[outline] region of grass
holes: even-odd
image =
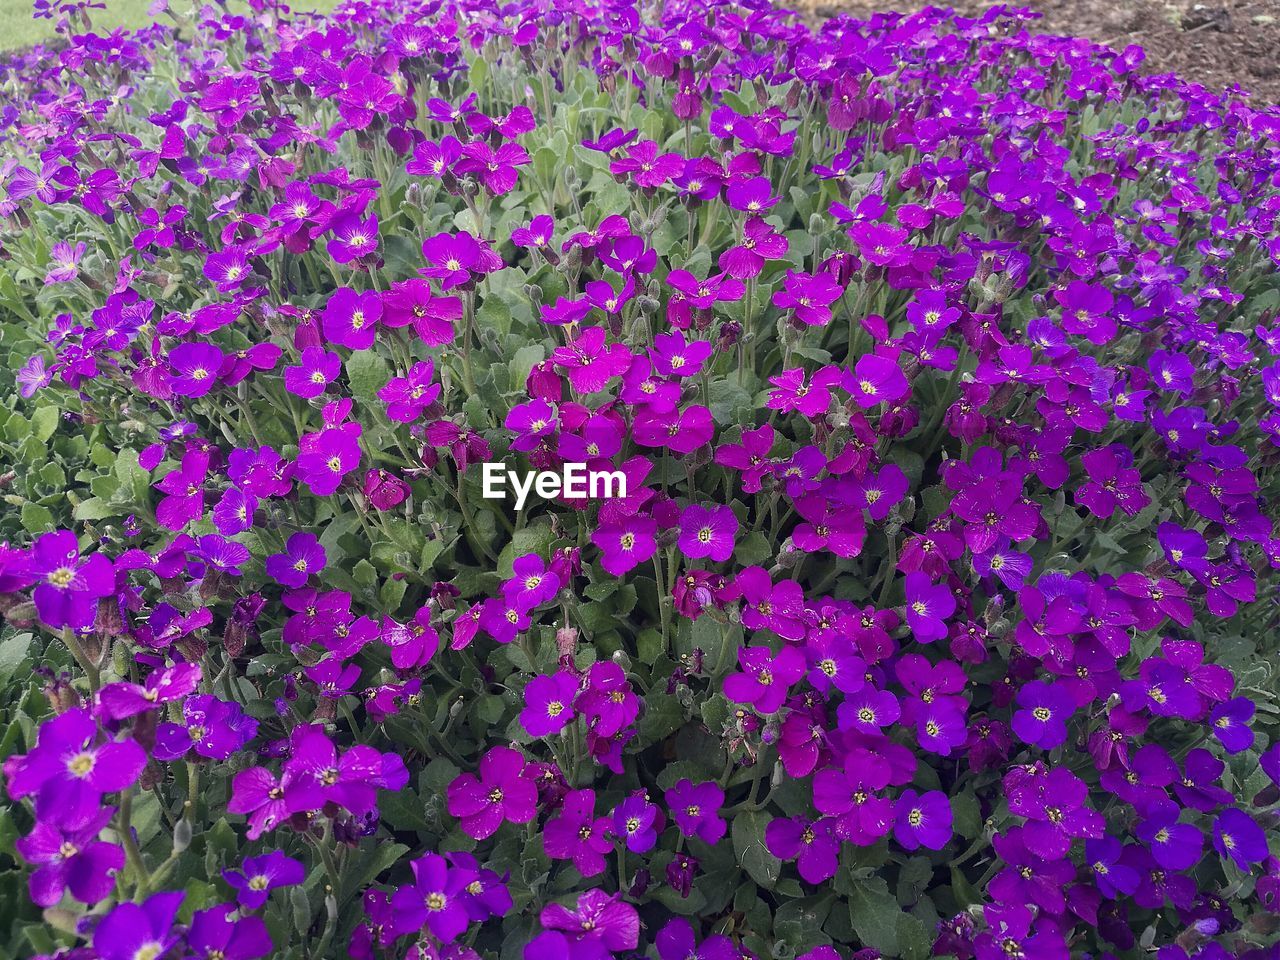
[[[0,0],[0,50],[22,48],[53,39],[55,35],[54,20],[33,18],[31,0]],[[91,14],[95,32],[106,33],[120,27],[135,28],[147,25],[153,19],[146,13],[153,0],[105,0],[106,9],[93,9]],[[296,10],[329,10],[337,5],[338,0],[294,0],[289,5]],[[174,9],[185,10],[186,0],[169,0]],[[228,5],[233,9],[248,9],[246,3],[233,1]],[[160,22],[172,22],[161,14]]]

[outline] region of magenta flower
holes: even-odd
[[[313,346],[302,349],[299,365],[286,366],[282,375],[287,390],[297,396],[308,399],[321,395],[332,381],[337,377],[341,369],[341,361],[338,355]]]
[[[662,376],[691,377],[700,374],[713,351],[713,345],[707,341],[697,340],[687,341],[680,331],[673,332],[656,336],[651,354],[655,368]]]
[[[447,809],[451,816],[460,818],[463,831],[475,839],[481,840],[491,836],[503,822],[528,823],[537,813],[537,789],[533,781],[523,775],[526,762],[522,753],[507,747],[494,747],[487,752],[480,762],[478,774],[463,773],[450,784],[447,791]]]
[[[573,703],[578,691],[579,683],[575,676],[563,670],[551,676],[542,675],[535,677],[524,689],[525,706],[520,715],[521,724],[531,737],[546,737],[558,732],[575,718]]]
[[[600,563],[604,570],[614,576],[621,576],[652,557],[657,549],[657,524],[651,517],[641,516],[624,517],[616,522],[600,526],[591,532],[591,540],[601,551]]]
[[[566,957],[601,957],[601,950],[613,953],[636,950],[639,941],[640,921],[636,908],[622,901],[619,894],[609,894],[599,890],[589,890],[581,894],[574,910],[553,902],[543,908],[540,919],[545,931],[524,948],[524,960],[561,960]],[[583,951],[578,945],[590,947],[591,951]]]
[[[739,527],[739,523],[731,507],[724,505],[706,507],[691,503],[682,513],[680,519],[680,537],[678,543],[681,553],[689,559],[708,558],[715,562],[726,562],[733,553],[735,536]]]
[[[322,331],[327,341],[354,350],[369,349],[375,341],[378,325],[383,313],[382,297],[376,291],[357,292],[347,287],[341,287],[332,294],[321,315]]]
[[[518,167],[531,163],[528,153],[519,144],[512,142],[501,143],[496,150],[483,141],[473,141],[462,146],[460,156],[452,168],[458,173],[474,173],[486,189],[496,196],[508,193],[515,187],[518,177]]]
[[[804,657],[796,648],[785,646],[775,655],[767,647],[750,647],[739,649],[739,665],[742,672],[728,675],[724,681],[724,694],[732,702],[749,704],[759,713],[772,714],[780,708],[792,685],[806,673]]]
[[[404,423],[410,423],[418,419],[429,406],[436,401],[441,392],[441,385],[433,382],[435,365],[428,359],[414,363],[406,377],[394,377],[376,393],[378,398],[387,404],[387,415],[389,419]]]
[[[125,719],[183,699],[196,690],[202,675],[201,665],[193,663],[177,663],[170,667],[164,667],[154,670],[142,685],[123,681],[106,685],[99,692],[99,706],[102,713],[114,720]]]
[[[785,275],[783,289],[775,291],[772,296],[772,303],[780,309],[793,311],[796,318],[807,326],[825,326],[832,318],[831,305],[841,298],[844,291],[829,274],[823,273],[811,275],[789,269]]]
[[[680,174],[684,166],[684,158],[678,153],[659,154],[659,145],[650,139],[632,145],[624,158],[616,159],[610,164],[609,171],[617,179],[630,178],[639,188],[651,190],[661,186],[668,180]]]
[[[527,226],[518,227],[512,231],[511,238],[512,243],[517,246],[541,250],[549,249],[555,226],[554,219],[549,215],[543,214],[533,218]]]
[[[156,521],[167,530],[181,531],[189,524],[203,518],[205,508],[204,487],[208,470],[209,455],[201,450],[193,449],[185,454],[178,469],[171,471],[153,485],[165,494],[156,507]]]
[[[788,252],[789,244],[785,237],[776,231],[760,216],[752,216],[746,223],[736,245],[719,256],[718,265],[730,276],[740,281],[759,276],[768,261],[780,259]]]
[[[471,280],[473,270],[479,272],[482,256],[481,244],[469,233],[464,231],[456,234],[438,233],[422,243],[423,256],[432,266],[422,271],[425,277],[441,280],[441,289],[448,290],[467,283]]]
[[[265,832],[273,829],[295,813],[317,809],[325,802],[321,785],[309,775],[286,768],[279,780],[266,768],[253,767],[236,774],[232,781],[228,812],[247,815],[249,827],[247,835],[250,840],[255,840]]]
[[[612,853],[614,846],[608,835],[612,821],[606,817],[595,817],[595,792],[589,789],[570,791],[564,795],[560,814],[548,821],[543,832],[543,844],[546,855],[554,859],[571,860],[582,877],[593,877],[604,871],[608,854]]]

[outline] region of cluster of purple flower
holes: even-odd
[[[41,1],[68,41],[0,67],[0,255],[15,267],[0,300],[30,322],[15,388],[33,417],[0,420],[13,520],[0,519],[0,611],[13,628],[38,627],[49,711],[15,727],[3,772],[31,900],[53,929],[30,935],[41,955],[64,960],[254,960],[297,939],[315,956],[467,960],[516,950],[527,960],[842,958],[1269,960],[1280,950],[1280,694],[1273,669],[1280,471],[1280,110],[1138,72],[1142,53],[1029,32],[1027,11],[831,19],[816,30],[762,0],[362,2],[296,20],[260,0],[243,16],[203,9],[184,32],[73,33],[93,4]],[[498,459],[542,472],[578,465],[626,480],[610,498],[548,496],[522,510],[479,496],[478,464]],[[53,477],[67,503],[30,493]]]

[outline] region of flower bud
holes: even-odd
[[[193,833],[193,828],[191,823],[185,816],[174,826],[173,837],[173,852],[179,854],[185,851],[189,846],[191,842]]]

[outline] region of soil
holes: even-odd
[[[1280,103],[1280,0],[1025,0],[1025,5],[1044,17],[1030,27],[1037,32],[1088,37],[1118,50],[1135,43],[1145,49],[1144,73],[1171,72],[1216,92],[1240,84],[1258,107]],[[883,9],[914,11],[932,4],[908,0],[793,0],[793,4],[816,18],[845,11],[858,18]],[[976,16],[992,4],[983,0],[952,0],[949,4],[962,16]]]

